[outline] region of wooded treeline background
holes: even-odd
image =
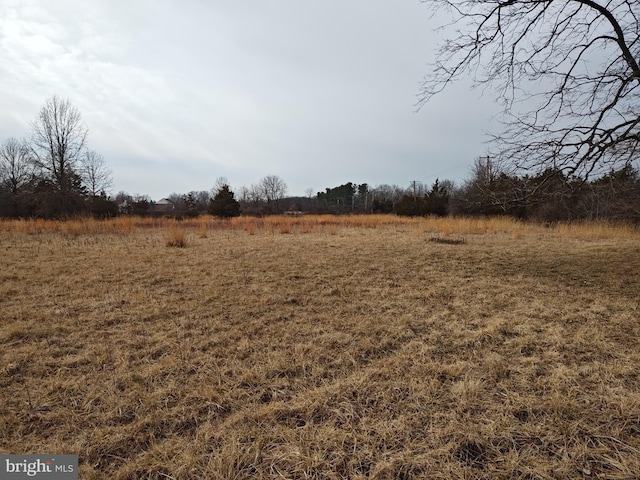
[[[576,176],[568,176],[559,169],[550,168],[535,176],[520,176],[509,173],[490,157],[477,158],[471,169],[469,178],[458,185],[449,180],[436,180],[431,186],[415,180],[406,187],[384,184],[373,187],[365,183],[348,182],[317,193],[309,188],[305,197],[287,197],[287,184],[277,175],[268,175],[250,187],[242,186],[234,191],[224,177],[216,178],[210,191],[192,191],[185,194],[173,193],[157,203],[145,195],[120,192],[113,196],[109,193],[112,183],[111,172],[102,156],[86,147],[87,129],[81,122],[79,112],[67,101],[52,96],[31,124],[31,137],[27,140],[7,139],[0,146],[0,218],[60,218],[83,215],[105,218],[121,215],[159,215],[179,218],[208,214],[224,217],[241,215],[263,215],[297,212],[342,214],[361,213],[394,213],[408,216],[443,215],[507,215],[519,218],[545,222],[583,220],[612,220],[640,223],[640,175],[632,163],[590,180]]]
[[[309,191],[307,196],[286,196],[286,182],[277,176],[268,176],[257,184],[232,190],[225,178],[217,179],[210,191],[192,191],[184,194],[174,193],[168,195],[162,205],[155,202],[148,196],[123,192],[111,195],[103,188],[95,189],[83,179],[82,172],[73,174],[66,190],[61,190],[49,176],[26,164],[13,173],[3,157],[0,188],[0,218],[59,218],[77,215],[90,215],[101,219],[121,215],[157,215],[181,218],[209,214],[225,217],[240,215],[265,215],[292,212],[344,214],[385,213],[412,216],[506,215],[541,222],[584,220],[610,220],[640,223],[640,174],[631,164],[591,181],[567,177],[560,172],[548,171],[533,177],[510,175],[495,168],[490,158],[477,158],[467,180],[457,185],[451,180],[438,180],[430,185],[416,180],[405,187],[386,184],[374,186],[350,182],[317,193]]]

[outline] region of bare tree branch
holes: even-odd
[[[441,46],[430,74],[425,78],[419,101],[420,108],[451,83],[471,74],[475,84],[494,89],[504,109],[503,130],[492,136],[493,157],[510,162],[516,170],[539,172],[549,169],[584,178],[638,160],[640,134],[640,2],[619,0],[422,0],[425,4],[452,12],[456,31]]]
[[[112,172],[107,166],[103,156],[94,151],[88,151],[83,155],[80,170],[80,175],[90,195],[95,197],[104,192],[106,193],[112,186]]]

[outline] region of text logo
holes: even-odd
[[[12,455],[0,454],[0,478],[9,480],[16,479],[33,479],[60,480],[78,480],[78,455],[54,455],[46,454]]]

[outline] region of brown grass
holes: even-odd
[[[640,290],[640,236],[635,228],[577,225],[546,228],[500,219],[406,219],[391,217],[310,217],[218,220],[203,218],[179,222],[146,219],[0,222],[0,248],[3,253],[0,275],[0,451],[7,453],[79,453],[81,479],[352,478],[480,478],[485,479],[636,478],[640,469],[640,325],[638,321]],[[165,248],[170,228],[180,229],[188,241],[185,249]],[[464,242],[430,242],[430,238],[464,238]]]
[[[185,248],[187,244],[187,233],[185,227],[178,223],[173,222],[168,224],[166,228],[166,245],[169,247]],[[201,238],[206,238],[206,230],[201,227],[199,230]]]

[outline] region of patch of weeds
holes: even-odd
[[[167,229],[166,244],[169,247],[185,248],[187,243],[186,236],[186,231],[184,228],[177,226],[172,226]]]
[[[463,237],[444,237],[434,236],[429,238],[429,242],[441,244],[454,245],[466,244],[466,239]]]

